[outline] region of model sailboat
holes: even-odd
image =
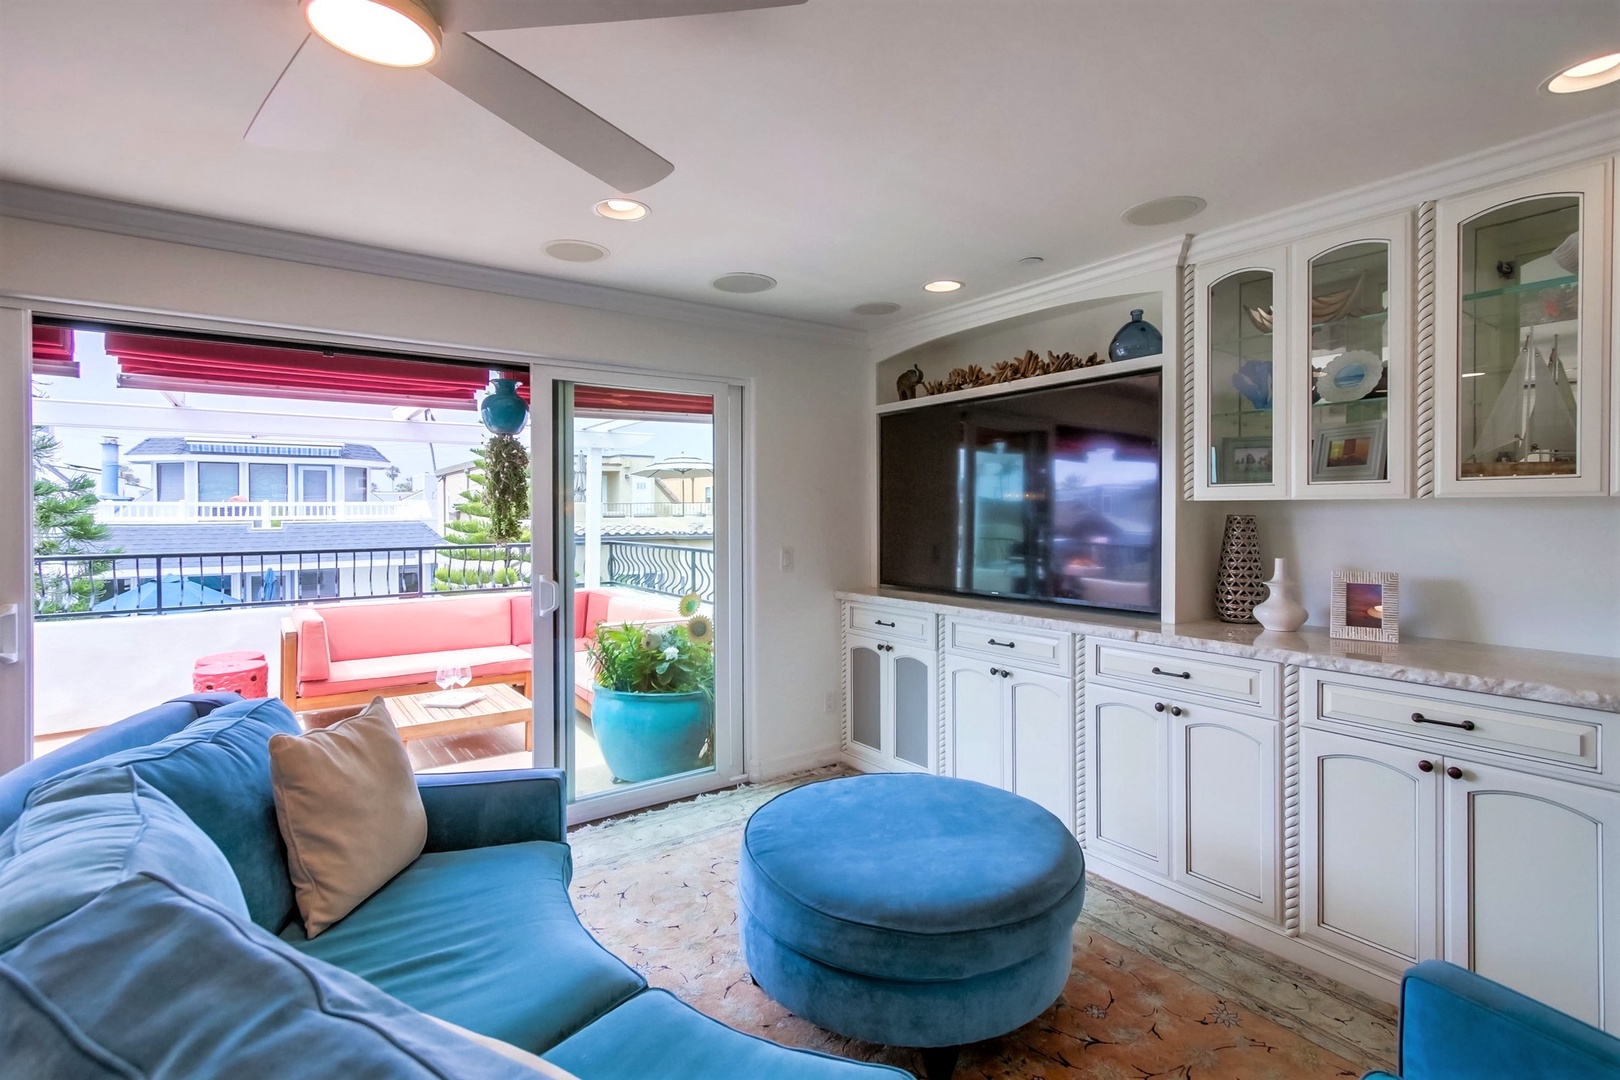
[[[1514,368],[1492,408],[1473,449],[1472,459],[1477,462],[1535,462],[1574,461],[1577,445],[1576,399],[1558,351],[1557,335],[1546,358],[1533,343],[1533,334],[1527,334]]]

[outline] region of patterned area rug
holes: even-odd
[[[1271,956],[1091,875],[1083,914],[1076,928],[1073,973],[1059,1000],[1042,1016],[1009,1035],[964,1048],[957,1078],[1095,1078],[1099,1080],[1304,1080],[1358,1076],[1393,1060],[1396,1030],[1392,1008]],[[764,784],[752,785],[573,830],[575,904],[583,922],[603,943],[648,979],[719,1021],[780,1043],[899,1066],[921,1075],[921,1057],[913,1050],[872,1045],[841,1037],[800,1019],[772,1001],[750,981],[737,944],[735,884],[741,829],[754,808],[798,784],[842,774],[839,766]]]

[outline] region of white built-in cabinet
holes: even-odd
[[[936,771],[938,735],[937,665],[935,617],[846,604],[844,642],[844,672],[843,744],[846,752],[872,767],[892,771]]]

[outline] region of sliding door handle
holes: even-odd
[[[21,615],[17,604],[0,605],[0,663],[13,664],[19,662],[21,633]]]

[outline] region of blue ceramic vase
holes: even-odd
[[[1122,361],[1161,353],[1163,345],[1162,336],[1158,329],[1143,319],[1143,310],[1134,308],[1131,312],[1131,320],[1116,333],[1109,347],[1109,356],[1112,361]]]
[[[618,780],[640,783],[701,768],[702,749],[712,733],[712,704],[706,693],[646,693],[620,692],[597,686],[594,694],[591,719],[593,731],[606,764]]]
[[[497,378],[491,382],[491,391],[484,398],[480,406],[480,416],[487,429],[498,435],[515,435],[523,429],[527,414],[527,405],[517,393],[518,381],[508,378]]]

